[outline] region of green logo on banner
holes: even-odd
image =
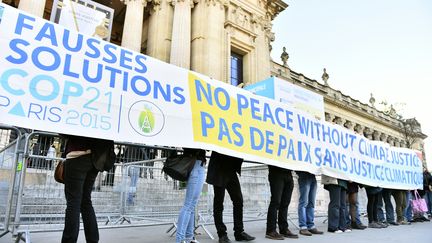
[[[138,120],[139,126],[142,132],[148,134],[152,132],[155,126],[155,118],[153,113],[150,109],[146,108],[144,110],[140,112],[139,118]]]
[[[162,110],[155,104],[151,102],[145,100],[141,100],[134,103],[130,108],[128,113],[128,117],[129,123],[134,130],[134,131],[143,136],[148,137],[154,136],[161,132],[165,124],[165,116]]]

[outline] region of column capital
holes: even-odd
[[[126,5],[128,5],[130,3],[140,3],[144,6],[142,7],[145,7],[147,6],[147,2],[151,2],[147,0],[121,0],[121,2],[122,2]]]
[[[229,5],[229,1],[227,0],[193,0],[193,2],[198,4],[199,3],[203,3],[207,4],[207,6],[213,5],[214,6],[218,5],[222,7],[223,8],[228,7]]]
[[[195,3],[195,1],[191,0],[170,0],[171,5],[174,6],[177,4],[184,3],[190,4],[190,7],[193,8]]]

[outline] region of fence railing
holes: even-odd
[[[100,228],[117,227],[129,227],[159,225],[163,224],[171,226],[170,230],[175,229],[178,213],[183,205],[185,193],[185,183],[173,180],[162,172],[164,158],[171,148],[140,146],[135,144],[121,143],[115,143],[117,160],[112,170],[98,174],[92,194],[92,201]],[[21,138],[4,145],[0,153],[0,166],[1,172],[9,175],[0,177],[0,193],[4,194],[8,191],[7,201],[0,201],[0,210],[5,213],[5,217],[1,218],[0,228],[4,234],[10,232],[19,240],[30,241],[30,233],[35,232],[62,231],[64,226],[64,215],[66,204],[64,193],[64,185],[57,183],[54,179],[54,172],[57,162],[62,160],[61,155],[64,149],[64,139],[57,134],[42,132],[32,132],[23,135],[19,134]],[[240,179],[244,196],[245,206],[245,221],[264,218],[268,206],[269,190],[265,166],[259,169],[245,168]],[[206,225],[213,223],[212,213],[213,207],[213,192],[212,187],[205,184],[197,207],[196,227],[202,227],[212,237],[211,233],[206,229]],[[226,214],[230,215],[231,202],[227,196]],[[233,217],[226,217],[228,222]]]
[[[57,183],[54,179],[54,172],[57,162],[62,160],[61,155],[64,150],[65,140],[57,134],[42,132],[29,132],[21,129],[0,124],[0,238],[10,232],[17,241],[24,240],[30,243],[30,233],[35,232],[62,231],[64,226],[64,214],[66,207],[63,184]],[[174,148],[147,146],[115,142],[117,160],[112,170],[98,174],[92,194],[92,199],[98,222],[100,228],[167,225],[167,233],[174,234],[178,213],[183,205],[185,193],[185,183],[173,180],[162,172],[164,157]],[[243,166],[240,180],[244,201],[244,221],[265,220],[270,198],[267,165]],[[209,236],[213,238],[206,226],[213,223],[213,188],[205,183],[197,206],[196,227],[202,227]],[[326,215],[329,194],[321,186],[317,177],[319,185],[317,194],[316,215]],[[293,219],[297,217],[298,189],[297,180],[294,178],[294,191],[289,209],[291,225],[297,226]],[[232,205],[228,195],[224,203],[224,221],[228,223],[232,221]],[[365,209],[365,197],[362,192],[359,198],[361,210]]]

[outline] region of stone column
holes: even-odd
[[[217,80],[227,82],[227,75],[225,75],[230,55],[230,50],[228,42],[228,37],[224,27],[225,19],[225,7],[228,3],[228,1],[222,0],[196,0],[197,3],[194,8],[192,15],[192,41],[191,64],[191,68],[192,70],[209,76]]]
[[[128,48],[134,51],[141,52],[142,35],[143,21],[144,9],[147,4],[147,0],[122,0],[126,5],[126,11],[124,24],[123,28],[122,41],[121,46]]]
[[[170,55],[172,34],[173,24],[173,8],[168,0],[153,0],[153,7],[150,11],[149,24],[149,33],[147,41],[147,50],[146,54],[150,56],[158,59],[168,63],[170,62]]]
[[[174,0],[172,3],[174,6],[173,26],[172,33],[172,38],[170,56],[170,63],[190,70],[191,50],[191,9],[193,6],[193,0]]]
[[[400,147],[400,143],[399,139],[396,138],[395,137],[393,142],[395,147]]]
[[[45,0],[20,0],[18,7],[18,9],[22,10],[39,17],[43,17],[44,13],[45,6],[46,2]]]
[[[262,26],[256,28],[258,35],[256,39],[256,51],[255,49],[256,55],[256,77],[249,81],[253,83],[266,79],[270,77],[271,69],[271,59],[270,54],[271,42],[275,40],[275,36],[272,30],[272,25],[269,16],[268,19],[263,21]]]

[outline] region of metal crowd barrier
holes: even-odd
[[[11,221],[15,220],[16,203],[19,195],[18,187],[21,174],[22,162],[22,151],[20,145],[22,141],[21,131],[17,128],[9,126],[0,123],[0,238],[13,230],[10,224]]]
[[[16,237],[16,242],[23,240],[31,242],[30,233],[35,232],[62,231],[64,226],[64,216],[66,205],[63,184],[55,182],[53,176],[56,163],[61,159],[61,154],[64,150],[64,140],[57,134],[41,132],[34,132],[21,136],[18,129],[15,129],[20,138],[10,142],[0,147],[0,170],[2,174],[0,181],[0,194],[8,197],[0,196],[0,212],[6,216],[0,218],[0,228],[3,235],[10,232]],[[99,228],[150,226],[155,225],[165,225],[169,226],[167,233],[174,234],[179,211],[183,205],[185,193],[185,183],[175,181],[162,172],[163,163],[168,152],[172,148],[143,146],[135,144],[121,143],[115,143],[117,158],[114,168],[108,172],[99,173],[92,194],[92,199],[98,222]],[[268,179],[268,170],[266,165],[243,166],[240,180],[244,201],[244,221],[265,220],[270,199],[270,191]],[[196,220],[196,228],[201,227],[212,239],[213,237],[206,227],[213,223],[213,187],[205,184],[197,207]],[[224,204],[224,221],[228,223],[232,222],[232,203],[227,193]],[[293,195],[289,209],[291,213],[296,215],[298,199],[297,179],[295,185]]]

